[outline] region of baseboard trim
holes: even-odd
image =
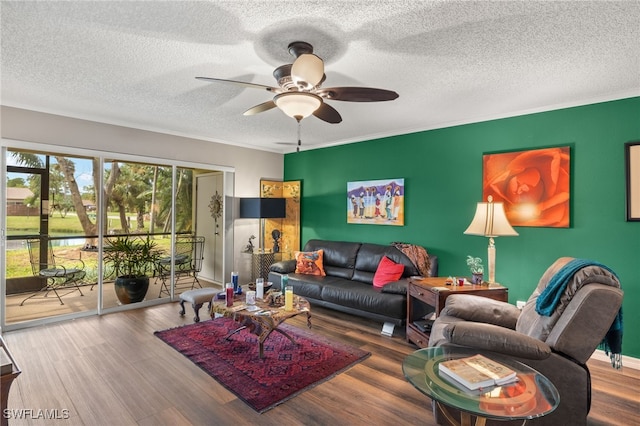
[[[622,362],[623,368],[630,368],[640,370],[640,359],[627,356],[623,355],[622,358]],[[604,350],[596,350],[591,357],[591,359],[608,362],[610,362],[609,356],[605,354]]]

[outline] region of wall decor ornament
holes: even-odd
[[[492,195],[495,202],[503,202],[506,215],[512,226],[549,227],[568,228],[570,224],[570,146],[565,146],[498,153],[483,154],[483,200]]]
[[[222,197],[217,191],[213,196],[212,194],[211,200],[209,204],[209,208],[211,213],[211,215],[214,219],[216,221],[221,217],[223,208],[223,202]]]
[[[640,221],[640,141],[633,141],[625,144],[626,181],[626,221]]]
[[[404,178],[395,178],[397,179],[377,180],[347,182],[347,223],[358,224],[391,225],[400,226],[404,226],[404,207],[405,189]]]

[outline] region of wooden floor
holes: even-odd
[[[7,295],[5,301],[5,312],[7,324],[13,324],[27,321],[50,318],[65,315],[91,311],[97,311],[99,290],[98,285],[85,284],[81,286],[81,292],[65,289],[60,291],[64,304],[60,304],[53,292],[42,292]],[[104,282],[103,287],[103,309],[116,307],[120,305],[115,292],[113,282]],[[145,300],[151,300],[161,298],[168,298],[168,292],[160,292],[162,284],[158,278],[151,278],[149,287]],[[193,280],[189,277],[182,277],[175,287],[175,294],[177,295],[184,291],[192,289]],[[199,280],[201,287],[212,287],[221,289],[220,286],[201,279]],[[37,296],[25,301],[27,297],[34,294]]]
[[[246,425],[434,425],[429,400],[404,379],[401,368],[402,359],[417,348],[405,342],[402,330],[392,338],[381,336],[379,324],[320,308],[313,308],[313,331],[372,352],[372,356],[347,371],[261,415],[255,412],[187,359],[153,335],[154,331],[192,323],[191,311],[183,318],[178,316],[179,305],[172,303],[137,310],[81,319],[5,333],[5,340],[23,371],[11,387],[9,409],[27,409],[28,420],[9,419],[9,425]],[[616,371],[603,361],[589,361],[593,379],[593,404],[588,425],[638,425],[640,372],[632,369]],[[290,323],[303,327],[303,319],[293,318]],[[51,420],[44,419],[45,413],[59,417]]]

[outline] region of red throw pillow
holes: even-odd
[[[373,286],[378,288],[383,286],[391,282],[399,280],[401,278],[404,271],[404,265],[396,263],[385,255],[380,261],[373,280]]]
[[[311,252],[295,252],[296,268],[295,273],[313,275],[322,276],[326,276],[323,266],[323,249]]]

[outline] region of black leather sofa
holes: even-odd
[[[307,299],[310,303],[344,312],[361,316],[384,323],[386,331],[394,328],[388,324],[403,325],[406,319],[406,294],[408,277],[419,275],[417,268],[409,257],[392,245],[387,245],[353,242],[342,242],[313,239],[307,242],[303,251],[324,250],[323,266],[326,276],[295,274],[296,261],[292,259],[271,264],[268,280],[273,282],[273,289],[281,288],[281,277],[286,273],[289,278],[288,283],[294,287],[294,293]],[[401,280],[387,284],[380,290],[373,286],[373,279],[379,263],[383,255],[405,266]],[[430,265],[430,276],[437,276],[438,268],[437,256],[429,255]]]

